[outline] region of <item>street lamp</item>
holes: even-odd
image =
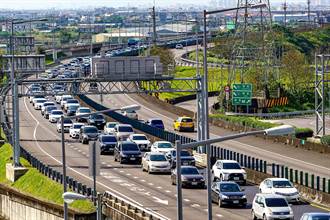
[[[193,142],[185,144],[181,144],[178,140],[175,142],[176,150],[176,168],[177,176],[176,180],[177,200],[177,209],[178,207],[177,216],[177,220],[183,220],[182,200],[181,173],[181,150],[184,149],[192,148],[204,145],[210,146],[210,144],[221,142],[228,140],[236,139],[241,137],[262,134],[272,136],[285,135],[290,134],[294,132],[294,127],[289,125],[283,125],[272,128],[263,130],[246,132],[242,133],[224,136],[219,137],[211,139],[202,140],[202,141]],[[212,202],[211,205],[208,204],[208,219],[212,219]],[[211,182],[211,178],[207,178],[207,189],[209,193]],[[211,199],[211,194],[208,194],[208,200]],[[207,168],[209,172],[209,163]],[[209,153],[207,156],[210,157]]]
[[[84,117],[96,114],[107,113],[117,111],[135,111],[140,109],[140,106],[138,105],[130,105],[121,108],[113,109],[108,109],[91,113],[79,115],[80,116],[69,116],[65,117],[63,114],[61,117],[61,134],[62,154],[62,159],[63,179],[63,190],[65,194],[67,191],[66,171],[66,158],[65,145],[64,126],[64,119],[75,119],[80,117]],[[68,207],[66,202],[64,200],[64,220],[68,220]],[[95,185],[94,188],[96,188]],[[94,182],[96,185],[95,181]]]
[[[203,13],[203,61],[204,75],[202,84],[203,84],[202,92],[202,96],[205,100],[204,99],[203,105],[204,111],[202,111],[204,114],[204,125],[205,139],[209,139],[209,127],[208,112],[209,114],[208,107],[208,80],[207,57],[207,30],[206,26],[207,20],[207,16],[210,15],[229,11],[249,8],[254,9],[267,7],[267,4],[263,3],[259,3],[261,4],[246,5],[233,8],[223,9],[219,10],[209,11],[204,10]],[[207,203],[208,209],[208,220],[212,220],[212,209],[211,186],[211,174],[210,167],[211,169],[210,150],[210,145],[206,144],[207,169],[207,191],[208,199]]]

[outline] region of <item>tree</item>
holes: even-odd
[[[150,51],[150,55],[157,56],[161,57],[160,58],[160,62],[164,65],[164,70],[166,70],[165,68],[169,66],[169,65],[173,65],[175,60],[174,61],[174,56],[172,52],[169,49],[156,46],[153,46]]]
[[[46,53],[45,48],[41,46],[37,46],[36,50],[36,54],[45,54]]]

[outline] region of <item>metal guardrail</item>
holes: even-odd
[[[265,160],[240,153],[230,150],[226,148],[213,145],[211,145],[211,157],[213,161],[220,159],[226,159],[239,161],[240,165],[258,172],[271,174],[272,176],[279,177],[287,178],[292,182],[313,189],[324,192],[330,194],[330,181],[329,177],[322,177],[311,174],[307,172],[291,168],[282,164],[273,163],[269,163]],[[169,141],[173,143],[178,140],[183,144],[193,142],[195,142],[195,140],[191,138],[171,132],[164,130],[158,129],[150,126],[139,121],[128,118],[116,112],[110,112],[105,114],[122,123],[130,124],[136,129],[146,133],[164,140]],[[108,109],[106,107],[96,102],[84,95],[79,95],[80,99],[90,106],[99,111]]]

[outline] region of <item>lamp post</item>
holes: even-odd
[[[177,196],[177,220],[183,220],[182,202],[182,198],[181,175],[181,149],[187,149],[197,147],[203,145],[209,146],[214,143],[230,140],[236,139],[242,137],[255,135],[262,134],[272,136],[285,135],[290,134],[294,132],[294,127],[289,125],[284,125],[272,128],[263,130],[247,132],[219,137],[211,139],[202,140],[202,141],[193,142],[185,144],[181,144],[179,140],[175,141],[176,151],[176,158],[177,162],[176,164],[177,180],[176,184]],[[208,219],[212,219],[212,203],[211,206],[208,206]],[[212,180],[208,179],[208,186],[211,181]],[[210,194],[208,194],[208,199],[211,199]]]
[[[204,114],[204,122],[205,140],[209,139],[209,133],[208,112],[209,114],[208,105],[208,86],[207,51],[207,16],[210,15],[229,11],[250,8],[255,9],[259,8],[263,8],[267,6],[265,3],[250,5],[246,5],[239,7],[225,9],[210,11],[203,10],[203,64],[204,72],[202,93],[205,93],[201,96],[205,99],[203,105],[204,110],[202,111]],[[211,171],[210,146],[209,144],[205,144],[206,148],[207,166],[207,190],[208,200],[207,204],[208,208],[208,220],[212,220],[212,210],[211,187]]]
[[[65,194],[67,191],[66,171],[66,156],[65,145],[64,126],[64,119],[75,119],[79,117],[84,117],[97,114],[106,113],[117,111],[122,111],[137,110],[141,109],[139,105],[130,105],[121,108],[113,109],[107,109],[102,111],[92,112],[94,113],[83,114],[79,116],[69,116],[65,117],[63,114],[61,117],[61,139],[62,151],[62,155],[63,183],[63,190]],[[68,209],[67,202],[64,201],[64,220],[68,220]]]

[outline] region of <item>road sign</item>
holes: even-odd
[[[30,72],[34,73],[39,72],[44,72],[45,70],[45,55],[14,55],[14,68],[15,72],[24,73],[30,73]],[[1,57],[4,58],[5,62],[2,68],[4,72],[10,72],[11,70],[11,55],[5,55]]]
[[[232,105],[244,105],[248,106],[252,104],[251,100],[252,98],[252,84],[233,84],[232,101]]]

